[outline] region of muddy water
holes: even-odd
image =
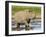
[[[41,23],[40,19],[36,19],[38,20],[32,20],[29,24],[31,28],[29,29],[34,30],[40,30],[41,28]],[[12,30],[15,31],[17,26],[16,25],[15,21],[13,21],[12,24]],[[25,25],[21,26],[23,25],[20,25],[20,30],[24,30],[25,29]]]

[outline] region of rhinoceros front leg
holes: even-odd
[[[27,22],[26,20],[25,23],[25,30],[30,30],[30,27],[28,23]]]

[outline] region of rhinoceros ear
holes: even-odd
[[[31,11],[33,10],[29,10],[29,13],[33,12]]]

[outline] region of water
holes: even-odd
[[[29,24],[33,31],[34,30],[40,30],[41,28],[41,21],[39,20],[32,20],[32,22],[31,20]],[[13,24],[15,25],[12,25],[12,30],[15,30],[16,28],[16,26],[14,22]],[[20,30],[24,30],[25,29],[25,25],[22,26],[21,24],[20,29]]]
[[[36,22],[38,21],[34,22],[36,23],[32,22],[32,26],[31,27],[36,30],[37,28],[37,30],[40,29],[41,29],[41,22]]]

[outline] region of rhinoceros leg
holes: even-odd
[[[28,23],[27,22],[26,20],[25,23],[25,30],[29,30],[30,28]]]
[[[20,29],[20,23],[17,23],[17,27],[16,30],[19,31]]]

